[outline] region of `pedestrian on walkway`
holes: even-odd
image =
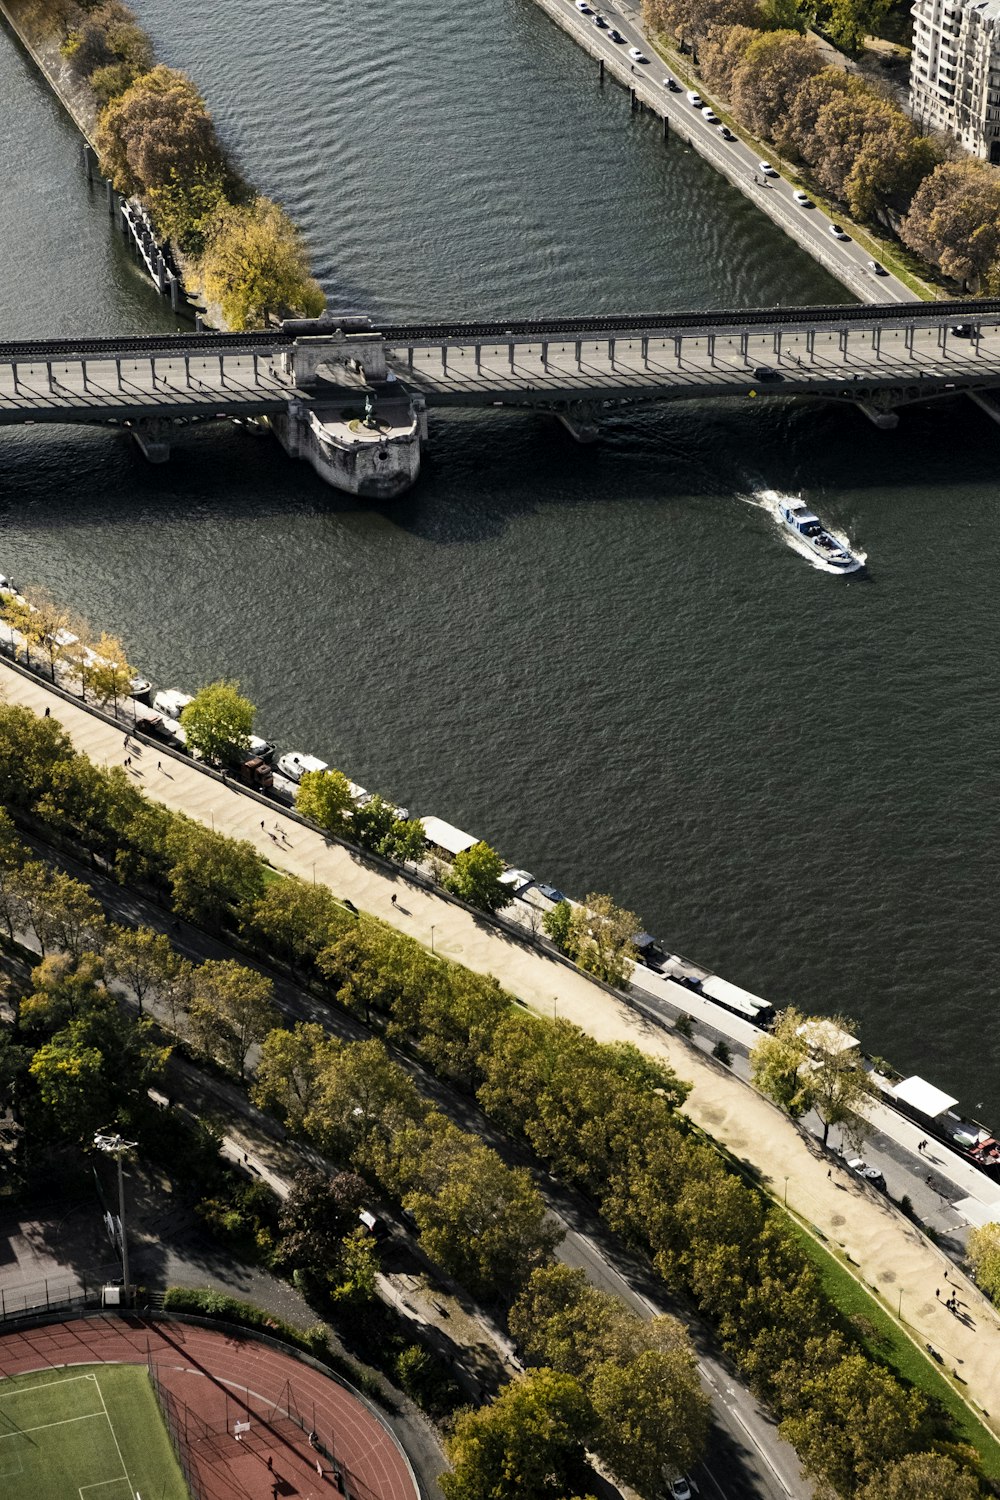
[[[157,764],[157,771],[158,771],[162,770],[161,763],[158,759]]]
[[[44,712],[44,717],[50,717],[50,707],[46,705]]]
[[[265,829],[265,821],[263,818],[260,825],[263,832]]]
[[[827,1176],[829,1180],[832,1176],[832,1168],[828,1168],[828,1171]]]
[[[397,895],[394,892],[391,897],[391,903],[393,907],[396,907],[398,903]]]
[[[940,1289],[936,1287],[935,1295],[937,1299],[940,1299]]]
[[[124,738],[124,748],[127,750],[129,746],[129,736],[126,734]]]

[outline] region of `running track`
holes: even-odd
[[[295,1358],[242,1336],[176,1322],[101,1315],[15,1331],[0,1335],[0,1378],[46,1368],[87,1363],[152,1363],[168,1391],[195,1414],[189,1432],[201,1422],[213,1431],[189,1444],[191,1465],[205,1500],[276,1500],[277,1495],[305,1500],[328,1500],[339,1493],[333,1465],[342,1473],[345,1493],[359,1500],[418,1500],[419,1492],[410,1470],[393,1437],[371,1409],[346,1388]],[[240,1443],[232,1435],[233,1422],[250,1418],[250,1431]],[[334,1455],[334,1464],[308,1444],[308,1428],[314,1427],[320,1449]],[[288,1411],[297,1411],[307,1430],[289,1420]]]

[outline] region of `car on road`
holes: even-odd
[[[667,1494],[670,1500],[691,1500],[698,1492],[698,1488],[695,1482],[688,1475],[680,1475],[669,1482]]]
[[[795,190],[792,195],[795,202],[801,206],[806,207],[810,207],[814,206],[812,201],[804,191],[800,190]]]
[[[886,1182],[881,1170],[868,1164],[862,1158],[855,1158],[847,1162],[848,1169],[883,1193],[887,1191]]]
[[[611,41],[617,44],[624,44],[626,39],[616,28],[612,28],[609,33]]]
[[[843,229],[842,227],[834,223],[828,224],[828,232],[835,238],[844,242],[849,241],[850,237]]]
[[[718,127],[718,132],[725,141],[730,142],[735,142],[738,138],[726,124],[720,124]]]
[[[782,373],[769,366],[758,366],[753,369],[753,376],[757,381],[764,382],[768,381],[773,382],[781,381],[785,378]]]
[[[719,118],[709,105],[704,110],[704,116],[707,122],[714,125],[720,123]]]
[[[630,47],[628,55],[636,62],[643,64],[648,64],[649,60],[639,47]]]
[[[875,276],[885,276],[888,274],[886,270],[880,263],[875,260],[868,260],[867,267]]]
[[[689,90],[686,95],[688,102],[695,108],[700,110],[704,107],[704,103],[697,91]]]
[[[776,169],[767,161],[762,160],[757,163],[758,170],[762,173],[765,178],[770,177],[777,178],[779,175]]]
[[[680,92],[680,86],[676,79],[668,75],[662,79],[662,85],[670,91],[675,93]]]
[[[967,325],[961,324],[950,327],[950,331],[953,336],[965,339],[972,339],[974,336],[974,329],[972,325]]]
[[[575,5],[578,11],[582,14],[592,14],[592,7],[589,5],[588,0],[575,0]]]
[[[597,28],[602,29],[608,29],[609,22],[599,13],[596,13],[594,19],[594,23]]]

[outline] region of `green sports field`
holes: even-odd
[[[137,1500],[189,1500],[187,1488],[161,1418],[146,1369],[142,1366],[99,1364],[38,1372],[0,1381],[0,1495],[5,1500]]]

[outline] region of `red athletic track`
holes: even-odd
[[[49,1324],[0,1335],[0,1379],[34,1370],[86,1363],[152,1363],[163,1385],[195,1414],[189,1426],[188,1452],[193,1474],[205,1500],[271,1500],[281,1495],[306,1500],[328,1500],[339,1492],[331,1462],[308,1444],[308,1429],[314,1426],[319,1448],[333,1454],[348,1494],[360,1500],[413,1500],[419,1492],[396,1443],[373,1413],[348,1390],[297,1359],[249,1339],[178,1322],[102,1316]],[[240,1443],[232,1435],[233,1422],[250,1418],[251,1430]],[[213,1436],[194,1438],[198,1419],[212,1429]],[[290,1409],[300,1415],[307,1432],[288,1419]],[[322,1463],[323,1478],[317,1472],[317,1459]]]

